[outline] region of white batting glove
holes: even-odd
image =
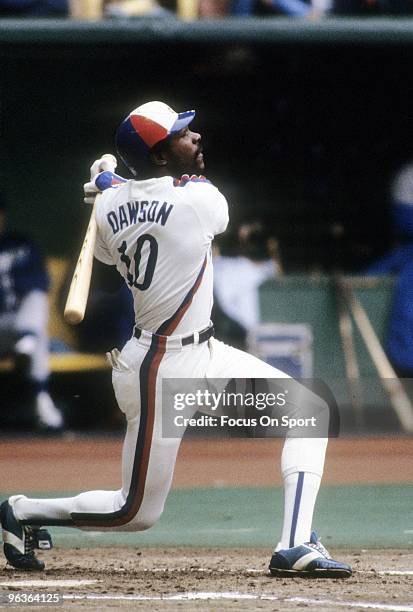
[[[109,364],[113,369],[124,372],[129,372],[132,370],[129,366],[120,356],[120,352],[116,347],[111,351],[106,353],[106,358]]]
[[[100,191],[98,187],[96,186],[95,181],[98,175],[102,172],[107,171],[114,172],[117,166],[117,159],[111,154],[104,154],[101,158],[95,160],[90,168],[90,181],[83,185],[84,195],[84,203],[90,205],[94,204],[96,196]]]

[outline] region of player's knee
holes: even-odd
[[[145,531],[149,529],[154,525],[156,521],[145,519],[140,519],[139,521],[133,522],[133,531]]]
[[[149,529],[154,526],[159,519],[163,511],[150,511],[140,512],[140,510],[130,524],[131,530],[136,531],[144,531]]]
[[[327,438],[287,438],[284,445],[281,462],[282,474],[284,478],[292,473],[300,471],[311,472],[321,477],[323,473],[325,457],[328,440]]]

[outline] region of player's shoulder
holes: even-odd
[[[99,205],[97,208],[97,212],[104,210],[108,207],[110,208],[116,201],[120,201],[124,198],[129,196],[130,191],[131,183],[133,183],[133,179],[126,179],[123,181],[115,181],[111,184],[109,184],[109,178],[108,181],[108,185],[102,190]],[[125,194],[129,194],[126,197]]]
[[[208,179],[202,175],[191,175],[185,174],[178,178],[172,178],[172,189],[176,192],[183,196],[183,199],[189,202],[197,202],[201,200],[207,202],[211,202],[211,204],[217,200],[225,200],[224,196],[216,186]]]

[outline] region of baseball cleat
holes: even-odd
[[[29,571],[43,571],[46,564],[35,557],[34,548],[45,550],[52,549],[52,543],[51,537],[48,531],[44,529],[21,525],[14,515],[13,509],[7,500],[0,505],[0,521],[1,521],[5,556],[9,564],[18,569]]]
[[[352,568],[347,564],[333,560],[326,549],[317,538],[316,532],[312,532],[310,542],[291,548],[281,550],[274,552],[269,565],[270,574],[277,577],[292,577],[333,578],[346,578],[352,575]]]

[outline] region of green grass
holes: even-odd
[[[174,490],[169,495],[163,515],[158,523],[148,531],[139,533],[106,533],[89,532],[66,528],[51,528],[55,543],[59,547],[80,547],[120,545],[131,546],[264,547],[272,548],[278,540],[281,529],[283,501],[281,488],[206,488]],[[318,498],[313,525],[325,544],[332,548],[407,548],[413,546],[413,485],[395,485],[328,486],[322,487]],[[44,498],[46,494],[32,494]]]

